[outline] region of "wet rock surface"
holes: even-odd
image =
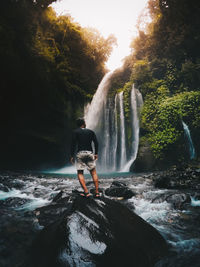
[[[133,174],[126,176],[106,177],[100,176],[100,189],[103,198],[99,199],[79,197],[80,188],[78,180],[70,177],[47,175],[39,175],[28,173],[13,173],[9,172],[1,173],[0,178],[0,267],[30,267],[89,266],[134,266],[152,266],[161,267],[176,266],[187,267],[192,263],[193,267],[199,266],[200,258],[200,240],[199,236],[200,226],[200,210],[199,177],[200,173],[198,169],[188,169],[182,170],[171,170],[151,173]],[[86,179],[87,185],[90,192],[94,193],[94,186],[91,179]],[[170,253],[164,258],[157,262],[167,249],[165,240],[167,241]],[[105,194],[111,190],[115,191],[110,195]],[[126,197],[124,193],[131,192],[130,196]]]
[[[155,187],[159,188],[174,189],[185,189],[200,190],[200,169],[186,168],[187,169],[179,170],[175,169],[154,173],[151,177],[155,182]]]
[[[10,197],[12,198],[8,198],[4,200],[0,200],[0,208],[6,207],[7,208],[18,208],[23,205],[31,201],[27,199],[24,199],[16,197]]]
[[[128,187],[125,183],[121,182],[113,181],[115,182],[112,182],[111,186],[105,190],[105,194],[108,196],[115,197],[121,197],[125,199],[128,199],[134,196],[135,194],[132,190],[128,188]]]
[[[35,241],[30,250],[30,254],[27,260],[23,266],[40,266],[42,267],[59,266],[133,266],[132,262],[134,257],[134,266],[153,266],[155,262],[167,252],[167,246],[165,241],[161,235],[150,225],[137,215],[118,202],[105,198],[98,200],[91,198],[86,198],[74,195],[68,205],[64,212],[62,211],[55,222],[45,227]],[[36,211],[40,213],[38,217],[40,224],[46,224],[47,219],[46,212],[49,207],[52,211],[52,205],[41,208]]]

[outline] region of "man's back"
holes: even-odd
[[[79,128],[73,131],[73,134],[71,146],[71,156],[70,160],[73,165],[74,163],[74,156],[77,145],[76,163],[77,173],[79,181],[84,191],[81,195],[87,197],[91,196],[86,185],[84,177],[83,172],[86,167],[90,172],[91,176],[92,176],[95,187],[95,197],[100,197],[100,195],[98,189],[98,177],[96,171],[96,164],[95,162],[98,158],[98,144],[96,136],[94,132],[93,131],[86,128],[86,124],[84,119],[83,118],[79,118],[78,120],[77,118],[77,125]],[[95,151],[93,155],[92,142],[94,142],[95,150]]]
[[[94,142],[95,150],[95,154],[99,153],[98,152],[98,144],[97,139],[95,134],[92,130],[85,128],[77,128],[77,129],[73,131],[72,143],[71,150],[71,155],[73,155],[75,151],[77,145],[77,152],[82,151],[93,151],[92,146],[92,142]]]

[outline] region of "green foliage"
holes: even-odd
[[[185,158],[184,148],[185,144],[183,128],[181,121],[182,119],[189,127],[197,152],[200,152],[199,140],[200,128],[200,107],[199,91],[200,77],[199,73],[200,67],[200,33],[198,29],[200,22],[200,2],[197,0],[192,1],[182,0],[149,0],[147,12],[152,20],[144,29],[138,25],[138,37],[131,42],[132,53],[128,58],[131,71],[130,80],[123,83],[133,82],[143,95],[144,103],[141,116],[141,130],[142,138],[150,144],[155,157],[159,160],[179,160]],[[126,109],[127,114],[129,114],[128,105],[127,104]],[[140,24],[145,23],[140,19]],[[120,84],[121,89],[124,85]]]
[[[130,107],[131,105],[130,100],[130,96],[132,87],[132,83],[130,81],[128,84],[127,82],[123,88],[124,94],[124,107],[125,117],[127,124],[130,124],[131,112]]]
[[[5,155],[6,151],[13,150],[12,142],[15,143],[16,150],[20,150],[22,154],[31,153],[24,141],[26,138],[28,144],[33,143],[33,138],[39,142],[35,147],[39,147],[37,153],[41,152],[44,158],[45,149],[42,149],[43,141],[56,144],[55,147],[56,152],[48,153],[55,159],[60,157],[60,151],[62,151],[62,161],[68,153],[65,142],[70,139],[70,131],[75,125],[74,121],[78,115],[82,115],[84,104],[94,93],[100,81],[106,72],[105,63],[112,50],[112,46],[115,42],[115,38],[112,35],[105,39],[96,31],[92,29],[84,29],[69,16],[63,16],[57,17],[52,8],[48,7],[55,0],[22,0],[18,1],[8,0],[2,0],[0,12],[0,54],[2,67],[0,103],[0,118],[2,123],[1,142],[2,155]]]
[[[181,120],[185,121],[189,126],[191,130],[200,130],[200,109],[199,105],[200,97],[200,92],[185,92],[176,95],[172,97],[167,97],[165,92],[163,97],[157,95],[151,94],[146,99],[145,104],[142,111],[142,126],[148,133],[147,135],[149,143],[151,144],[152,150],[156,158],[163,159],[170,150],[177,146],[179,148],[179,152],[183,150],[183,145],[181,143],[183,136],[183,129],[181,124]]]

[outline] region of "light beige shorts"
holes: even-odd
[[[76,156],[76,169],[79,170],[84,170],[86,168],[90,171],[96,167],[95,159],[94,154],[90,151],[79,151]]]

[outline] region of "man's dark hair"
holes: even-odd
[[[84,118],[78,118],[76,121],[78,127],[80,127],[85,124],[85,122]]]

